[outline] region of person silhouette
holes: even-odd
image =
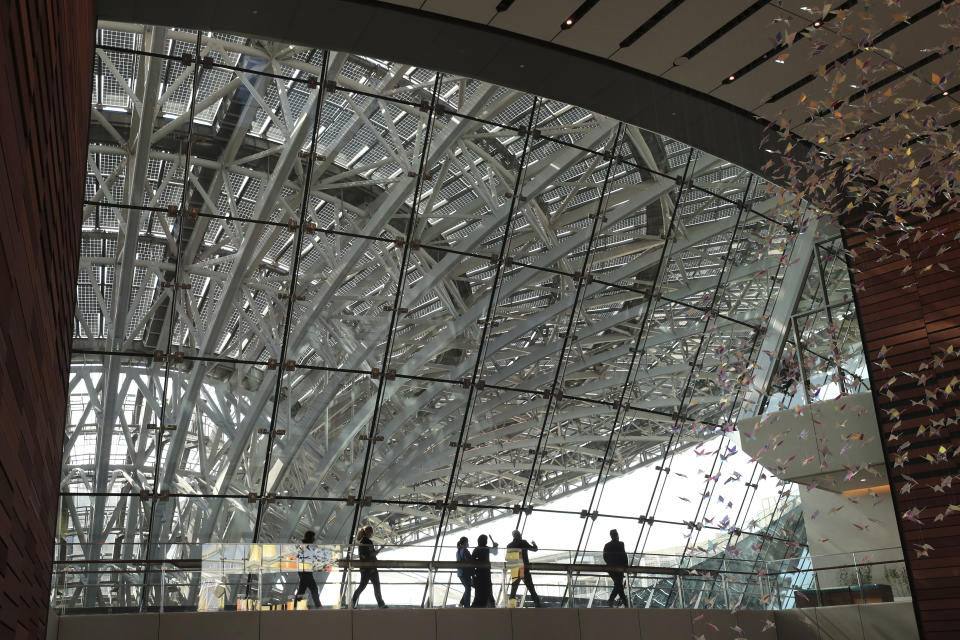
[[[512,533],[513,540],[505,547],[508,549],[517,549],[521,550],[523,565],[519,575],[512,581],[510,596],[511,599],[515,598],[521,580],[525,584],[536,608],[541,607],[541,602],[534,586],[529,567],[529,563],[528,550],[539,551],[535,542],[529,543],[523,539],[520,530],[514,530]]]
[[[496,555],[498,551],[498,544],[494,540],[492,548],[487,546],[488,537],[481,534],[478,538],[478,544],[472,554],[472,561],[481,565],[475,569],[474,578],[474,585],[475,591],[474,598],[471,608],[483,608],[496,606],[493,596],[491,572],[490,554]]]
[[[318,609],[322,607],[319,597],[319,589],[313,574],[312,568],[315,555],[314,543],[316,534],[312,531],[307,531],[297,549],[297,556],[298,568],[304,570],[298,571],[299,582],[295,597],[295,604],[300,600],[302,596],[308,589],[315,606]]]
[[[464,588],[464,593],[459,604],[462,607],[470,607],[471,601],[471,590],[474,573],[474,568],[457,568],[457,575]],[[461,563],[468,563],[472,562],[472,558],[470,550],[468,547],[469,542],[467,536],[462,536],[457,543],[456,562]]]
[[[611,529],[610,534],[611,540],[605,544],[603,551],[604,563],[610,567],[627,567],[630,563],[623,543],[619,539],[619,535],[617,529]],[[608,599],[608,605],[614,608],[617,596],[625,608],[630,606],[624,590],[624,574],[623,570],[610,569],[607,573],[613,581],[613,588]]]
[[[388,608],[382,597],[377,567],[360,568],[361,582],[353,594],[351,608],[356,608],[359,597],[369,583],[373,584],[374,592],[379,608]],[[365,562],[374,562],[381,549],[375,549],[372,540],[373,530],[372,526],[366,526],[357,531],[358,559]]]

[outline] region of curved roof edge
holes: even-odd
[[[469,77],[570,103],[665,135],[695,147],[777,182],[763,167],[772,157],[759,148],[767,124],[748,112],[714,98],[604,58],[581,53],[565,47],[478,24],[371,0],[220,0],[205,2],[193,0],[166,0],[157,3],[122,0],[96,0],[99,19],[243,33],[277,40],[371,56]]]

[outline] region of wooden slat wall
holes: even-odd
[[[95,18],[93,0],[7,0],[0,10],[0,260],[0,638],[43,638],[49,601],[50,575],[66,405],[66,386],[79,247],[79,233],[88,125]]]
[[[870,362],[870,374],[900,528],[922,634],[929,639],[955,639],[960,637],[960,511],[951,511],[950,505],[960,506],[960,425],[960,390],[956,381],[947,389],[960,370],[960,254],[960,212],[953,211],[929,220],[911,219],[912,232],[861,230],[862,214],[852,213],[844,219],[846,247],[856,252],[851,261],[865,348]]]

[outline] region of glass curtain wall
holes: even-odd
[[[610,528],[619,528],[630,552],[651,553],[670,545],[687,567],[711,558],[741,562],[802,554],[780,527],[789,490],[737,450],[733,429],[808,211],[789,194],[737,166],[673,140],[578,107],[471,79],[384,60],[242,36],[141,25],[103,24],[98,28],[70,392],[63,465],[58,560],[115,563],[117,585],[157,584],[150,562],[200,557],[200,544],[211,542],[289,542],[314,529],[320,543],[350,544],[358,525],[373,525],[376,538],[390,545],[420,545],[438,559],[463,531],[506,515],[527,537],[546,528],[574,532],[566,548],[580,561],[602,548]],[[821,315],[848,336],[853,302],[832,296],[794,319],[805,367],[850,357],[803,335]],[[845,386],[861,366],[840,363],[834,381]],[[109,595],[94,584],[82,597],[92,607]],[[149,606],[157,594],[148,588],[129,597]],[[845,278],[838,259],[824,277]]]

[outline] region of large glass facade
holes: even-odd
[[[791,403],[799,382],[807,396],[864,384],[852,303],[842,250],[820,240],[797,255],[815,212],[756,175],[682,143],[581,108],[466,78],[368,57],[226,34],[137,25],[102,24],[98,30],[60,519],[63,559],[140,563],[129,579],[151,581],[148,561],[199,557],[202,542],[291,542],[310,528],[324,544],[349,544],[362,524],[388,545],[418,545],[436,557],[464,531],[502,517],[503,539],[515,527],[577,561],[596,557],[612,528],[620,530],[629,552],[648,555],[670,548],[677,567],[736,562],[738,567],[804,556],[803,536],[783,533],[797,507],[788,488],[737,449],[737,416]],[[659,583],[636,589],[652,602],[672,598]],[[92,605],[104,595],[87,590]]]

